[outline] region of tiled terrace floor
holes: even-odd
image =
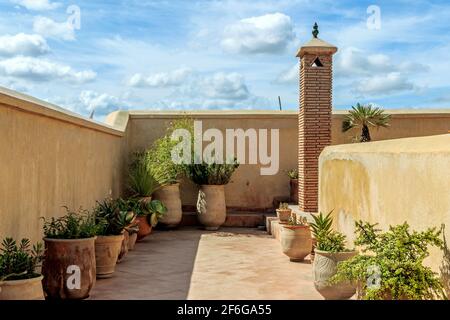
[[[112,278],[98,280],[90,299],[241,299],[321,299],[320,295],[315,291],[312,280],[312,269],[309,259],[302,263],[292,263],[281,251],[279,242],[264,232],[255,229],[237,228],[223,228],[218,232],[209,232],[193,228],[184,228],[174,231],[157,231],[136,246],[135,250],[129,253],[123,262],[117,265],[116,272]]]

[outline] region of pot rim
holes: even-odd
[[[336,255],[353,254],[358,254],[358,250],[354,249],[355,250],[347,251],[335,252],[325,251],[317,249],[314,249],[314,252],[319,254],[326,255]]]
[[[290,229],[310,229],[310,226],[298,225],[281,225],[285,228]]]
[[[30,283],[31,282],[35,282],[42,281],[44,277],[43,276],[41,273],[40,275],[33,278],[17,280],[8,280],[0,281],[0,286],[4,286],[8,285],[9,286],[13,286]]]
[[[276,209],[276,211],[288,211],[292,212],[292,209],[288,208],[289,209],[278,209],[280,208]]]
[[[46,242],[68,242],[66,243],[75,242],[86,242],[94,240],[98,239],[97,238],[97,236],[93,236],[95,237],[85,238],[69,239],[65,239],[49,238],[45,237],[42,239]]]
[[[124,237],[124,233],[123,233],[119,235],[100,235],[96,236],[96,241],[101,240],[113,240],[113,238],[118,238],[123,239]]]

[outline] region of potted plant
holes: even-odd
[[[276,209],[278,220],[279,218],[280,223],[284,224],[289,222],[290,219],[292,214],[292,209],[289,208],[289,204],[287,203],[280,203],[279,207],[280,208]]]
[[[128,236],[128,238],[127,249],[131,251],[134,250],[136,242],[137,242],[137,238],[139,230],[139,227],[137,223],[135,221],[134,223],[127,227],[125,229]]]
[[[56,218],[52,217],[49,221],[44,218],[44,227],[45,256],[42,268],[44,290],[50,299],[84,299],[88,297],[91,290],[95,283],[96,275],[95,243],[96,235],[100,226],[96,223],[94,214],[82,209],[77,212],[70,211],[66,206],[67,213],[64,217]]]
[[[311,231],[305,217],[302,217],[298,220],[296,216],[291,216],[289,220],[288,224],[284,225],[281,232],[281,244],[283,253],[288,256],[291,262],[301,262],[311,253],[312,247]]]
[[[158,200],[144,201],[145,202],[135,199],[130,199],[129,202],[133,212],[135,212],[137,216],[136,220],[138,223],[137,242],[143,239],[151,233],[153,229],[158,223],[160,219],[164,216],[167,210],[165,206],[162,202]]]
[[[44,300],[44,294],[42,286],[42,276],[37,270],[43,258],[43,247],[42,243],[38,243],[30,247],[30,240],[22,239],[19,245],[11,238],[5,238],[2,242],[0,252],[0,300]]]
[[[123,206],[124,200],[120,199],[115,200],[111,199],[107,199],[101,202],[97,202],[97,205],[94,210],[96,222],[100,227],[95,242],[96,266],[96,270],[97,278],[106,278],[111,277],[114,272],[115,268],[122,245],[124,241],[124,236],[125,228],[131,225],[135,219],[136,215],[133,211],[129,211],[127,206]],[[126,242],[126,246],[128,247],[128,242]]]
[[[294,169],[287,171],[287,174],[290,179],[290,201],[296,204],[298,204],[298,195],[299,191],[298,186],[298,170]]]
[[[429,255],[429,247],[436,247],[443,250],[443,242],[441,238],[441,230],[430,228],[421,232],[411,231],[409,226],[406,222],[396,226],[390,226],[388,231],[384,232],[376,228],[376,225],[359,221],[355,223],[357,237],[355,244],[361,247],[362,254],[339,264],[337,273],[330,281],[340,281],[344,280],[356,282],[358,290],[358,298],[369,300],[414,300],[447,299],[443,286],[437,273],[433,272],[431,268],[424,266],[424,261]]]
[[[148,150],[150,171],[157,181],[161,186],[154,194],[154,199],[159,200],[165,204],[167,211],[159,222],[167,228],[175,228],[181,223],[182,217],[182,206],[180,192],[180,184],[178,180],[180,175],[183,171],[183,166],[175,163],[172,158],[172,152],[178,141],[172,140],[172,134],[176,129],[181,128],[190,127],[186,120],[182,119],[171,123],[167,131],[166,135],[156,140],[149,152]]]
[[[160,185],[151,172],[149,165],[150,161],[148,160],[150,156],[148,152],[134,152],[134,158],[130,166],[129,177],[129,188],[132,200],[137,200],[137,202],[132,202],[133,207],[132,210],[137,214],[136,221],[139,227],[137,239],[140,240],[150,234],[152,229],[148,221],[147,213],[143,209],[146,204],[151,202],[153,193],[160,187]]]
[[[198,221],[204,226],[206,230],[218,230],[221,225],[226,221],[226,211],[225,192],[224,185],[228,184],[234,171],[239,167],[236,159],[231,163],[223,163],[225,164],[211,163],[191,164],[186,166],[186,174],[189,179],[200,187],[197,204]]]
[[[357,255],[357,251],[347,249],[345,245],[346,237],[342,233],[332,230],[333,219],[331,218],[332,211],[325,216],[321,213],[317,215],[312,215],[314,221],[310,224],[314,238],[316,239],[315,255],[313,264],[314,284],[317,291],[327,300],[341,300],[351,298],[356,292],[356,287],[353,282],[346,280],[330,282],[330,279],[336,274],[338,265],[342,262],[352,258]]]

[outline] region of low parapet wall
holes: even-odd
[[[379,142],[333,146],[325,148],[320,158],[319,203],[319,210],[326,213],[332,210],[335,218],[335,226],[347,235],[349,242],[354,240],[354,222],[361,219],[373,223],[378,223],[382,229],[407,221],[413,229],[422,230],[428,227],[440,227],[443,222],[446,226],[446,238],[450,240],[450,134],[436,136],[390,140]],[[441,264],[442,254],[434,250],[428,262],[437,270]]]

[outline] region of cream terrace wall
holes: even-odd
[[[280,170],[276,176],[260,176],[260,165],[244,165],[240,167],[233,177],[232,182],[226,187],[227,205],[236,208],[244,208],[263,211],[272,207],[273,197],[289,195],[289,182],[285,171],[297,167],[298,143],[298,113],[294,111],[234,111],[184,112],[129,111],[130,118],[128,123],[129,141],[129,152],[147,148],[152,145],[153,141],[164,134],[168,125],[173,119],[187,116],[204,121],[204,130],[213,127],[223,130],[227,128],[253,128],[280,129]],[[374,140],[382,140],[414,136],[423,136],[447,133],[450,129],[450,110],[388,110],[392,115],[392,126],[387,129],[371,129]],[[332,144],[352,143],[352,136],[357,134],[357,130],[347,133],[341,133],[341,126],[346,111],[334,111],[332,122]],[[196,187],[189,182],[184,180],[181,187],[183,204],[190,206],[195,205],[197,192]],[[127,113],[123,112],[117,124],[111,120],[110,124],[116,126],[120,123],[123,123]],[[113,113],[112,118],[116,117],[118,113]]]
[[[335,218],[335,227],[346,234],[350,243],[354,240],[354,221],[361,219],[373,223],[378,223],[382,229],[387,229],[389,225],[396,225],[407,221],[414,230],[421,230],[435,226],[439,228],[442,223],[446,224],[446,238],[450,240],[450,134],[433,136],[401,139],[359,144],[342,145],[327,147],[320,156],[319,201],[319,210],[326,213],[332,210]],[[442,254],[435,249],[427,262],[437,271],[441,264]]]
[[[39,100],[1,88],[0,93],[0,178],[0,238],[10,236],[18,239],[26,237],[34,241],[42,239],[42,221],[38,218],[58,216],[65,212],[61,206],[65,205],[71,208],[92,208],[96,201],[111,195],[117,197],[123,184],[122,177],[125,149],[123,131],[85,119],[67,111]]]

